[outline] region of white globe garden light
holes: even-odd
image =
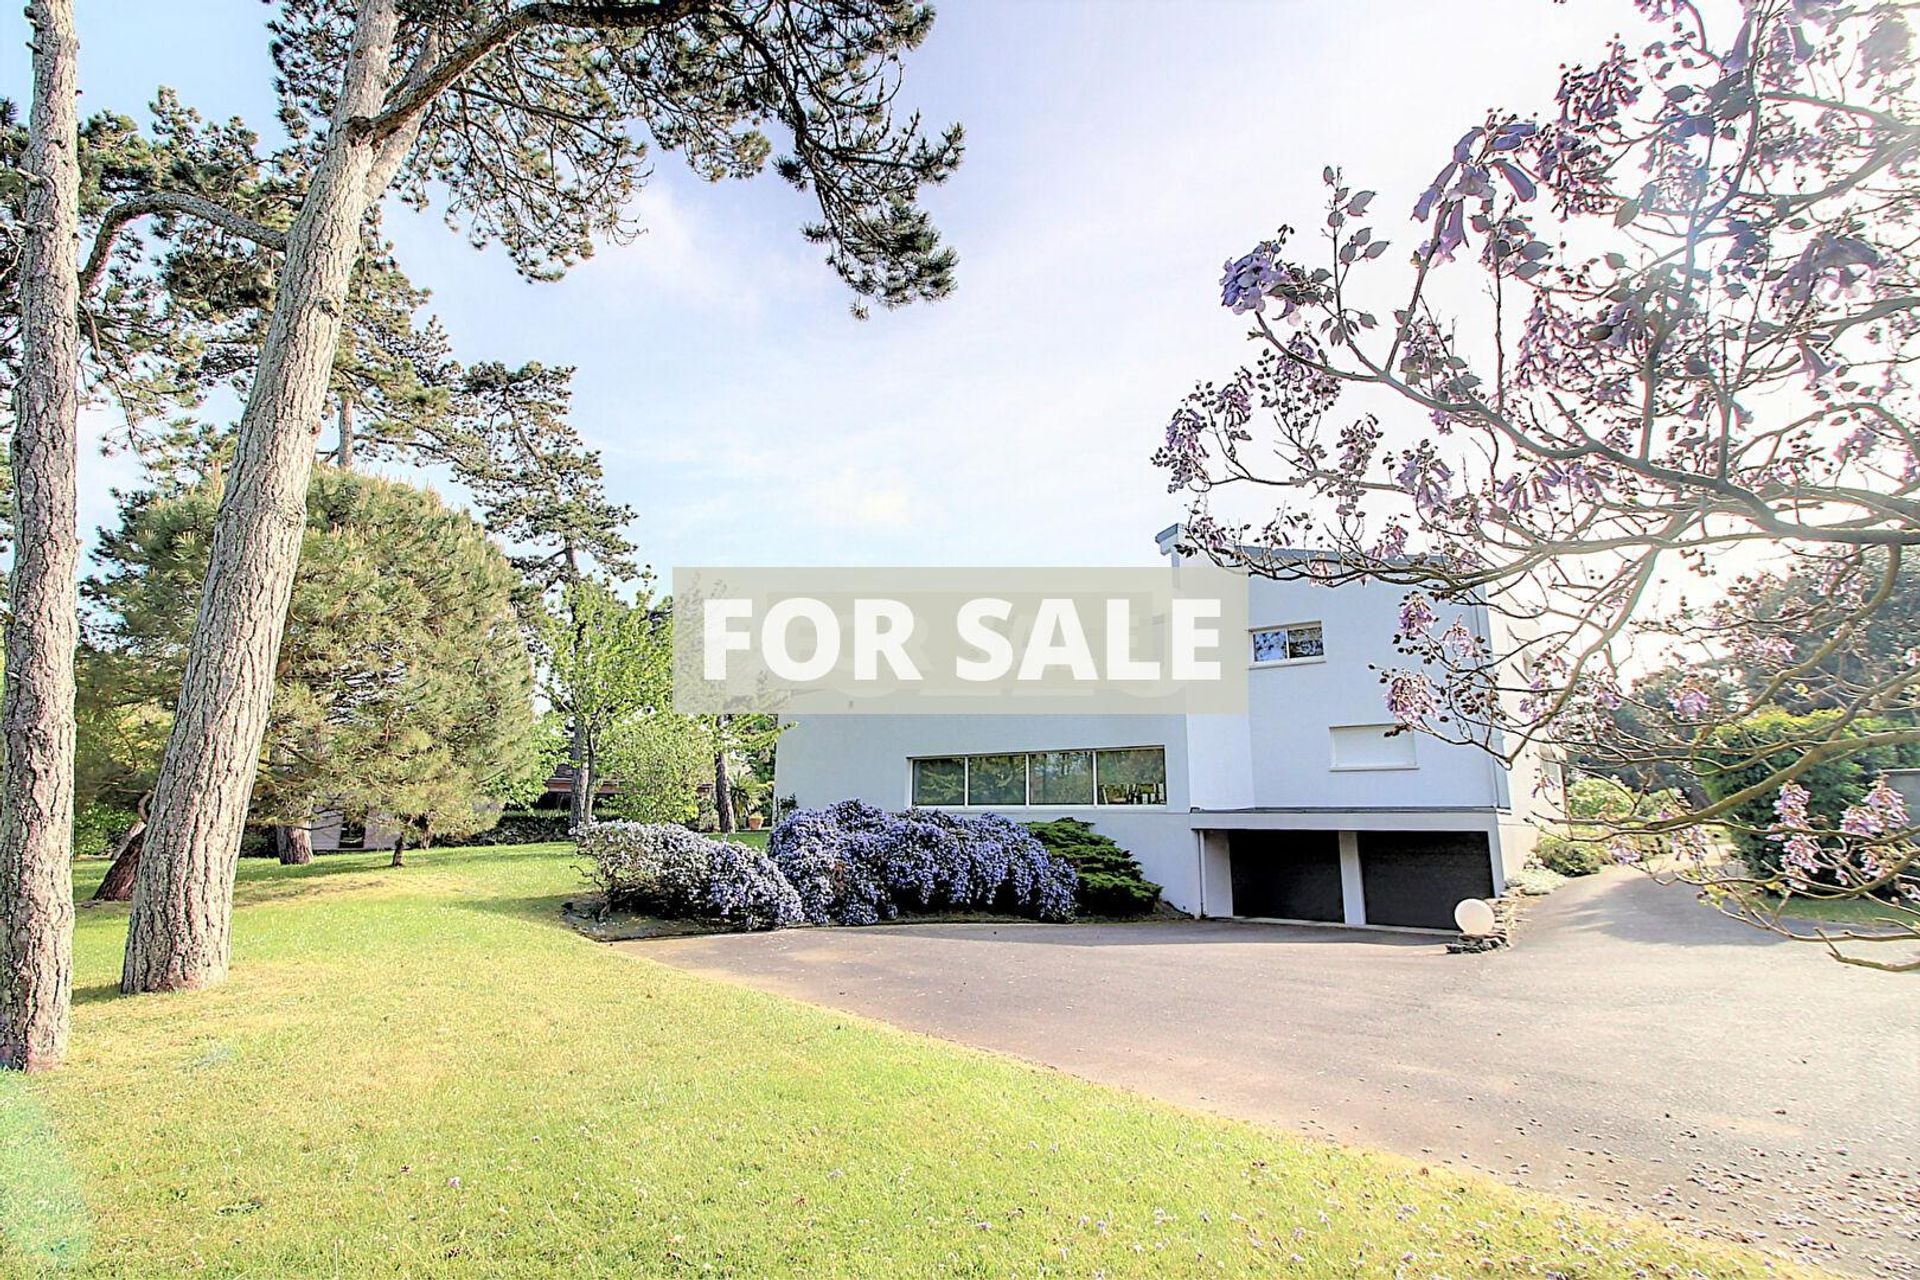
[[[1453,916],[1462,934],[1472,937],[1491,936],[1496,930],[1496,917],[1493,909],[1485,900],[1468,898],[1458,903]]]

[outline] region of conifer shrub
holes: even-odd
[[[1042,846],[1071,865],[1077,876],[1077,908],[1084,914],[1110,916],[1144,915],[1152,911],[1160,899],[1163,886],[1146,879],[1142,868],[1128,851],[1081,819],[1065,817],[1051,821],[1028,824],[1028,829]]]

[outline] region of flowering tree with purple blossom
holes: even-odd
[[[1398,723],[1513,760],[1536,748],[1605,764],[1702,766],[1697,745],[1712,731],[1813,682],[1837,715],[1736,797],[1676,805],[1620,835],[1666,834],[1677,855],[1665,866],[1756,924],[1815,938],[1852,964],[1920,971],[1920,887],[1908,817],[1886,785],[1829,831],[1793,801],[1800,772],[1833,756],[1919,741],[1920,650],[1849,665],[1833,656],[1864,646],[1920,533],[1920,458],[1914,373],[1920,366],[1920,116],[1908,4],[1749,0],[1722,22],[1687,0],[1637,0],[1647,31],[1563,72],[1553,109],[1535,116],[1496,110],[1466,132],[1391,235],[1376,214],[1387,202],[1330,166],[1320,243],[1310,248],[1287,227],[1225,267],[1222,304],[1250,320],[1259,357],[1223,382],[1201,384],[1175,412],[1156,460],[1189,500],[1188,548],[1271,577],[1380,578],[1408,588],[1398,641],[1406,663],[1381,674]],[[1776,835],[1788,851],[1777,876],[1730,868],[1709,831],[1734,806],[1771,793],[1781,800]],[[1873,926],[1795,929],[1776,908],[1792,896],[1871,897],[1886,908]],[[1641,707],[1633,673],[1652,660],[1700,671]],[[1783,612],[1780,577],[1817,580],[1820,590]],[[1263,514],[1237,523],[1244,492]],[[1324,556],[1270,555],[1304,545]]]

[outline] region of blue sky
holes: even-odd
[[[910,64],[905,99],[933,124],[964,123],[969,156],[954,179],[927,200],[960,256],[959,289],[948,301],[852,320],[845,291],[798,233],[807,202],[775,179],[707,186],[663,154],[636,210],[649,231],[629,246],[609,246],[557,285],[521,282],[498,252],[477,253],[432,216],[389,210],[389,226],[410,275],[428,288],[461,357],[577,365],[575,422],[604,457],[610,490],[638,511],[632,534],[661,570],[676,564],[1127,564],[1153,561],[1152,534],[1181,513],[1149,459],[1169,412],[1197,378],[1220,376],[1244,357],[1244,325],[1217,305],[1220,265],[1285,223],[1317,224],[1322,164],[1339,162],[1397,223],[1459,135],[1492,104],[1548,108],[1561,61],[1590,59],[1613,31],[1638,24],[1626,0],[1532,0],[1183,3],[945,0],[930,40]],[[263,7],[257,0],[97,0],[81,6],[83,107],[140,114],[162,83],[210,116],[242,115],[265,133],[273,115]],[[83,460],[82,523],[111,519],[109,487],[137,480],[125,459]],[[0,70],[10,97],[26,96],[25,24],[15,11]]]

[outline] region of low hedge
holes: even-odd
[[[1579,877],[1597,873],[1612,861],[1602,844],[1590,839],[1576,839],[1548,832],[1538,839],[1533,859],[1540,867],[1565,877]]]
[[[573,839],[570,829],[570,814],[565,810],[537,810],[509,810],[503,813],[495,826],[484,832],[449,838],[438,842],[447,847],[484,846],[563,842]]]
[[[964,815],[914,810],[894,815],[853,800],[820,809],[797,811],[774,829],[766,851],[703,837],[677,825],[618,822],[593,823],[578,835],[586,874],[613,907],[630,907],[670,917],[719,920],[748,929],[775,929],[797,924],[871,924],[910,911],[977,910],[1063,921],[1073,914],[1077,877],[1070,863],[1051,853],[1020,825],[995,814]]]

